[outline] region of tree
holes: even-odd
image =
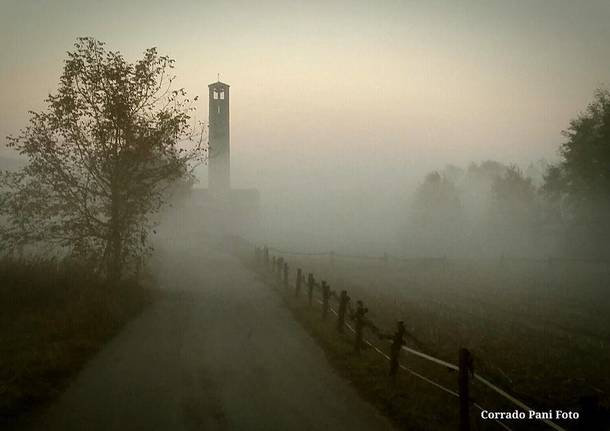
[[[593,102],[587,107],[586,111],[570,122],[568,129],[562,132],[567,140],[560,148],[561,162],[547,170],[543,191],[552,202],[561,203],[563,217],[570,230],[580,235],[585,234],[587,241],[593,246],[592,253],[599,254],[607,246],[609,230],[607,222],[610,216],[610,92],[606,89],[597,89]]]
[[[492,160],[487,160],[482,162],[478,165],[475,163],[471,163],[468,168],[467,174],[473,180],[489,183],[493,182],[496,178],[501,176],[505,174],[508,168],[507,166],[499,162]]]
[[[493,160],[488,160],[480,163],[470,163],[462,180],[459,184],[462,191],[462,199],[463,207],[468,219],[474,222],[475,226],[480,227],[484,222],[488,213],[488,209],[491,204],[492,196],[491,189],[494,182],[497,178],[502,176],[506,173],[508,166]]]
[[[492,215],[495,220],[504,225],[509,224],[515,227],[522,227],[531,226],[536,219],[535,209],[536,201],[536,190],[532,182],[531,178],[524,176],[518,167],[513,165],[508,168],[504,175],[498,177],[493,181],[491,189],[492,195]]]
[[[428,223],[438,219],[453,218],[460,210],[460,200],[456,189],[454,183],[438,172],[435,171],[428,174],[423,182],[417,189],[414,203],[418,218],[420,223]]]
[[[65,247],[78,256],[97,259],[100,271],[112,279],[120,279],[129,260],[149,251],[147,237],[154,224],[154,216],[167,200],[167,190],[178,180],[184,180],[191,175],[191,162],[200,162],[206,150],[202,148],[203,129],[192,123],[191,115],[194,109],[184,89],[172,89],[174,60],[158,54],[155,48],[147,49],[142,58],[131,64],[120,53],[106,50],[104,43],[88,38],[79,38],[65,61],[57,92],[48,96],[46,110],[31,113],[29,125],[16,136],[8,137],[8,145],[27,158],[27,165],[19,172],[3,172],[0,178],[0,212],[5,218],[0,234],[3,241],[11,249],[25,244],[42,243]]]
[[[557,165],[549,165],[546,170],[543,177],[544,181],[540,189],[541,194],[543,198],[545,218],[545,223],[552,226],[561,226],[565,221],[569,219],[569,211],[565,210],[566,195],[565,191],[566,187],[564,175],[562,168]]]
[[[460,197],[454,183],[438,172],[434,171],[428,174],[423,182],[416,191],[413,203],[412,223],[415,233],[423,235],[418,246],[424,251],[430,253],[445,253],[456,246],[456,241],[460,231],[460,226],[463,221]]]

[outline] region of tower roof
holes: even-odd
[[[207,86],[209,87],[213,87],[215,86],[228,87],[226,88],[230,87],[229,85],[220,81],[218,81],[213,83],[212,83]]]

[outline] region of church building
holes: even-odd
[[[208,174],[208,188],[198,188],[196,184],[179,204],[180,222],[183,226],[181,230],[193,233],[200,233],[212,235],[237,235],[244,234],[256,227],[258,219],[259,197],[258,189],[236,189],[231,186],[230,112],[229,85],[219,81],[208,85],[209,95]]]

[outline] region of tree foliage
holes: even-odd
[[[601,89],[596,92],[594,100],[583,114],[571,121],[568,129],[562,133],[568,140],[561,146],[561,155],[563,159],[558,167],[559,171],[550,171],[547,180],[547,189],[552,190],[558,187],[568,194],[583,207],[590,207],[592,203],[607,205],[610,198],[610,91]]]
[[[536,201],[536,190],[532,182],[531,178],[524,176],[519,168],[513,165],[509,167],[503,175],[496,177],[492,184],[491,190],[492,196],[492,214],[495,220],[503,224],[524,225],[532,224],[536,219],[535,209]]]
[[[79,38],[65,61],[57,92],[48,96],[45,110],[32,113],[29,124],[16,136],[8,137],[8,145],[27,158],[27,165],[18,172],[3,172],[0,178],[0,213],[5,219],[0,234],[9,249],[32,243],[44,243],[67,247],[75,254],[98,260],[100,267],[109,276],[119,278],[130,259],[148,251],[148,235],[154,222],[153,214],[166,203],[168,189],[178,180],[187,180],[191,174],[191,164],[201,160],[205,151],[202,147],[203,130],[191,118],[194,109],[184,89],[172,89],[174,60],[158,54],[155,48],[147,49],[142,58],[133,63],[128,62],[120,53],[107,50],[104,44],[91,38]]]
[[[455,218],[460,212],[461,205],[457,190],[453,182],[438,172],[435,171],[428,174],[422,184],[418,187],[415,197],[414,206],[416,213],[416,219],[419,224],[433,224],[442,220],[447,220]]]
[[[548,199],[561,209],[564,221],[568,223],[571,229],[579,228],[580,233],[588,233],[587,240],[592,242],[607,243],[609,230],[607,222],[610,216],[610,91],[606,89],[597,89],[594,99],[583,113],[573,120],[563,134],[567,140],[562,145],[560,151],[562,159],[560,163],[549,168],[545,176],[545,182],[542,189]]]
[[[454,183],[444,175],[434,170],[427,175],[417,189],[412,204],[412,213],[410,219],[412,233],[410,240],[411,246],[416,246],[421,253],[432,255],[444,254],[456,244],[455,237],[456,230],[463,221],[461,203],[458,191]]]

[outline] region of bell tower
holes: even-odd
[[[209,85],[209,146],[208,187],[211,193],[218,195],[223,194],[229,191],[231,187],[230,180],[230,134],[229,111],[229,85],[218,81]]]

